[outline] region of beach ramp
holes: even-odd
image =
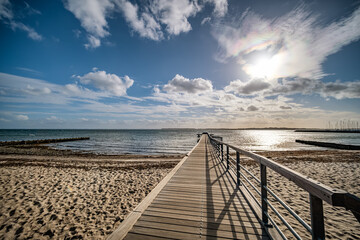
[[[203,134],[198,143],[189,153],[138,206],[110,236],[110,240],[117,239],[270,239],[261,223],[229,174],[226,174],[226,166],[219,160],[207,134]]]

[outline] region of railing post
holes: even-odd
[[[236,151],[236,161],[237,177],[237,186],[240,186],[241,185],[240,178],[240,155],[238,151]]]
[[[226,150],[226,155],[227,167],[226,167],[228,171],[229,169],[229,146],[226,146],[227,152]]]
[[[224,153],[223,148],[223,144],[221,144],[221,161],[225,160],[224,159]]]
[[[267,217],[268,211],[268,205],[266,201],[267,201],[267,192],[266,188],[267,184],[267,177],[266,166],[262,164],[260,164],[261,185],[261,195],[262,213],[262,221],[264,225],[264,226],[268,225],[268,215]]]
[[[325,232],[324,221],[323,208],[323,204],[321,199],[309,193],[310,197],[310,205],[311,219],[312,235],[312,239],[315,240],[325,239]]]

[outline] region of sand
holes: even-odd
[[[183,156],[137,156],[133,155],[109,156],[76,153],[69,151],[57,151],[39,146],[17,147],[0,148],[0,239],[24,239],[28,238],[39,239],[104,239],[116,229],[123,220],[136,206],[177,163]],[[360,197],[360,152],[354,151],[293,151],[291,152],[262,152],[262,154],[291,168],[335,188],[340,188]],[[360,225],[349,211],[339,208],[334,208],[324,203],[325,214],[326,234],[329,239],[360,239]],[[269,170],[269,186],[284,200],[304,219],[310,223],[308,194],[300,189],[295,185]],[[286,217],[304,239],[309,239],[309,235],[292,217]],[[244,164],[256,174],[258,174],[258,167],[242,158]]]
[[[88,154],[84,155],[43,149],[37,150],[33,147],[29,156],[28,150],[19,149],[19,154],[15,154],[16,149],[1,149],[0,162],[0,239],[24,239],[28,238],[37,239],[104,239],[115,230],[127,214],[133,210],[136,206],[176,164],[182,156],[100,156]]]

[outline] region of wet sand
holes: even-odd
[[[0,239],[24,239],[28,238],[39,239],[104,239],[115,230],[123,220],[136,206],[176,164],[183,156],[140,156],[132,155],[108,156],[76,153],[69,151],[57,151],[40,146],[17,147],[0,148]],[[360,197],[360,151],[293,151],[291,152],[264,152],[260,153],[293,169],[331,186],[345,190]],[[360,239],[360,225],[350,212],[337,208],[333,208],[324,203],[327,237],[331,239]],[[302,217],[310,223],[309,213],[308,194],[276,174],[269,171],[269,186],[274,190]],[[306,239],[310,238],[296,221],[288,218],[298,232]],[[257,166],[243,159],[244,163],[257,174]]]

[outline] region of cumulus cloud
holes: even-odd
[[[14,14],[13,10],[12,9],[12,4],[7,0],[0,0],[0,20],[1,20],[14,31],[19,30],[23,31],[27,33],[29,38],[30,38],[37,41],[41,41],[43,38],[40,34],[36,32],[33,28],[27,25],[26,25],[17,19],[17,16],[23,15],[21,14]],[[31,8],[29,4],[25,2],[25,4],[24,8],[29,16],[35,13],[40,14],[41,13],[37,10]]]
[[[88,44],[84,44],[86,48],[95,48],[100,46],[100,39],[105,37],[109,35],[108,28],[108,24],[106,18],[108,13],[110,13],[114,8],[114,4],[109,0],[88,0],[84,1],[70,0],[66,0],[65,5],[66,9],[73,13],[76,18],[80,21],[81,25],[88,33]]]
[[[94,69],[93,71],[86,74],[82,76],[76,76],[80,81],[83,84],[92,85],[97,88],[101,90],[107,91],[117,96],[125,96],[126,94],[127,89],[131,87],[133,85],[134,81],[128,76],[120,77],[114,74],[106,73],[105,71],[101,71]],[[69,89],[69,87],[74,89],[74,86],[68,86]]]
[[[138,33],[141,37],[148,38],[154,40],[159,40],[163,39],[163,34],[161,30],[161,26],[160,25],[149,12],[140,13],[138,5],[137,5],[125,0],[119,0],[115,2],[122,12],[126,20],[129,24],[132,29]]]
[[[280,109],[287,110],[292,109],[292,107],[288,106],[280,106]]]
[[[190,79],[184,77],[178,74],[174,77],[174,78],[167,83],[163,88],[166,92],[175,92],[184,93],[197,94],[206,92],[210,92],[214,89],[213,88],[211,81],[200,78]]]
[[[166,25],[166,31],[171,35],[177,35],[183,32],[187,32],[192,29],[190,23],[188,22],[188,18],[197,14],[202,8],[197,4],[197,1],[181,0],[156,0],[151,2],[150,9],[159,20],[162,24]]]
[[[65,7],[74,14],[88,34],[88,43],[84,45],[87,48],[96,48],[101,46],[101,40],[111,34],[110,33],[107,19],[120,11],[132,31],[140,35],[140,37],[147,38],[152,40],[159,41],[171,36],[189,32],[192,28],[188,18],[193,17],[202,10],[205,4],[212,4],[214,7],[214,17],[223,17],[227,12],[228,5],[227,0],[206,0],[199,3],[198,0],[157,0],[145,2],[139,5],[128,0],[86,0],[86,2],[74,0],[66,0],[64,3]],[[206,17],[204,21],[209,21],[211,17]]]
[[[296,77],[314,79],[319,79],[326,75],[322,68],[322,64],[328,56],[337,52],[343,47],[352,42],[357,41],[360,37],[360,8],[356,9],[351,15],[347,17],[324,26],[319,16],[315,15],[308,11],[303,7],[299,7],[281,17],[274,19],[267,19],[251,11],[245,11],[238,24],[221,24],[214,28],[213,35],[218,42],[221,49],[218,58],[222,60],[226,60],[230,58],[235,58],[241,64],[244,71],[251,77],[260,73],[269,78],[292,77]],[[268,70],[265,66],[271,66]]]
[[[250,95],[256,93],[265,89],[268,89],[271,85],[267,82],[261,79],[255,79],[247,82],[243,82],[240,80],[231,81],[229,85],[224,88],[225,91],[228,92],[233,92],[239,94]]]

